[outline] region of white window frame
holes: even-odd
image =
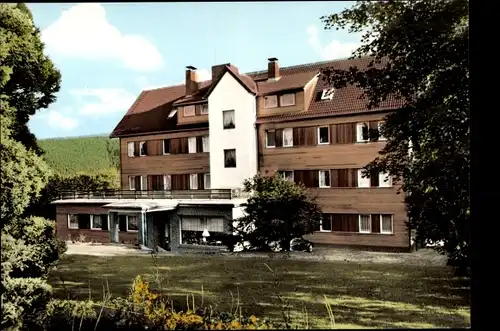
[[[392,187],[392,180],[391,175],[390,177],[388,173],[379,173],[379,186],[377,187]],[[385,181],[387,178],[387,182]]]
[[[282,170],[280,171],[279,172],[279,173],[283,179],[290,180],[290,181],[294,181],[294,171],[292,170]],[[287,173],[291,173],[291,177],[287,177],[286,175]]]
[[[90,217],[90,229],[92,230],[96,230],[103,231],[101,225],[101,228],[95,228],[94,225],[94,216],[101,216],[101,214],[97,215],[91,214]],[[109,213],[106,218],[107,219],[102,221],[106,221],[108,226],[108,231],[109,229]]]
[[[226,154],[225,152],[226,150],[223,150],[224,164],[224,168],[230,169],[231,168],[236,168],[237,166],[237,157],[236,150],[234,147],[235,154],[234,152],[235,159],[234,157],[235,161],[235,166],[233,167],[226,167]],[[227,149],[228,152],[229,151],[234,150],[232,149]]]
[[[323,229],[323,217],[320,222],[320,232],[330,232],[334,231],[332,229],[328,230]],[[330,213],[329,215],[330,225],[333,229],[332,222],[332,217]]]
[[[140,226],[139,227],[141,220],[139,216],[137,215],[126,215],[126,232],[138,232],[139,230],[140,229],[134,230],[130,230],[129,227],[129,217],[137,217],[138,221],[138,229]]]
[[[130,191],[134,191],[136,190],[135,183],[135,177],[137,176],[128,176],[129,184],[129,189]]]
[[[319,170],[318,173],[318,187],[321,188],[330,188],[331,186],[331,174],[329,170]],[[323,173],[329,173],[329,176],[330,182],[328,186],[324,185],[321,184],[321,174]],[[326,175],[324,177],[326,180]]]
[[[229,110],[225,110],[222,112],[223,122],[223,130],[228,130],[235,129],[236,127],[236,118],[235,116],[236,114],[234,109],[227,109]],[[230,127],[226,128],[224,122],[225,124],[225,115],[230,115],[228,114],[232,114],[233,122],[233,126],[235,127]]]
[[[170,145],[170,139],[166,138],[168,139],[163,139],[162,142],[162,149],[163,155],[170,155],[170,152],[168,153],[165,152],[165,140],[169,140],[168,141]]]
[[[134,142],[129,142],[127,143],[128,157],[135,157],[135,146]]]
[[[330,126],[319,126],[317,129],[317,144],[320,145],[326,145],[330,144]],[[328,141],[326,142],[321,142],[320,139],[320,129],[323,129],[321,128],[326,128],[328,129],[328,133],[327,138],[328,136]]]
[[[171,190],[171,175],[169,174],[164,174],[163,176],[163,180],[164,190],[167,191]],[[169,185],[166,184],[169,183]],[[167,179],[168,177],[168,181]],[[167,187],[168,185],[168,189]]]
[[[210,173],[205,173],[204,175],[203,173],[204,189],[207,189],[205,190],[210,189],[211,189],[211,179]],[[210,183],[209,183],[210,185],[207,185],[207,176],[209,179]]]
[[[146,141],[141,141],[139,144],[139,151],[140,156],[144,156],[148,155],[146,154],[141,153],[143,152],[143,147],[146,143]],[[146,152],[147,154],[147,151]]]
[[[148,182],[147,181],[147,176],[143,175],[141,175],[140,178],[140,190],[143,191],[147,190],[147,186]],[[145,189],[143,186],[144,182],[143,183],[143,178],[145,178],[146,179],[145,182],[146,184],[145,187],[146,185]]]
[[[383,214],[379,215],[380,221],[380,233],[383,234],[393,234],[393,215],[391,214],[384,214],[390,216],[391,226],[391,231],[383,231],[383,222],[382,215]]]
[[[280,107],[284,107],[293,106],[296,104],[296,98],[295,93],[288,93],[280,95]],[[293,102],[287,104],[283,102],[286,96],[293,96]]]
[[[359,214],[358,217],[358,225],[359,233],[372,233],[372,219],[371,214]],[[361,228],[361,216],[368,216],[369,218],[368,224],[369,226],[369,231],[362,231]]]
[[[282,146],[285,147],[293,147],[293,128],[284,128],[282,134],[282,142],[283,142]],[[289,145],[285,145],[285,132],[291,132],[291,144]]]
[[[189,154],[193,154],[197,152],[196,149],[196,137],[188,137],[188,152]]]
[[[264,108],[268,109],[277,108],[278,106],[278,96],[276,95],[267,95],[269,96],[264,96]],[[274,103],[271,104],[267,101],[270,100],[275,100]]]
[[[184,106],[183,109],[183,117],[192,117],[196,116],[196,107],[194,105],[190,105],[188,106]],[[189,110],[192,109],[192,113],[187,113],[186,110]]]
[[[208,153],[210,150],[210,144],[209,135],[204,135],[206,136],[202,136],[202,152],[204,152]]]
[[[386,141],[387,139],[387,138],[381,135],[380,132],[380,128],[384,123],[384,121],[380,121],[377,123],[377,127],[379,134],[378,140],[381,141]]]
[[[209,114],[208,105],[208,103],[204,103],[206,104],[202,104],[201,107],[200,113],[201,115],[205,115]],[[206,111],[203,110],[206,109]]]
[[[368,139],[363,139],[363,126],[364,128],[365,124],[368,129],[368,133],[369,131],[369,123],[367,122],[358,122],[356,125],[356,142],[361,143],[365,143],[369,141],[369,136],[367,137]]]
[[[276,146],[276,137],[274,140],[274,145],[269,145],[268,142],[269,144],[268,138],[268,134],[273,133],[271,134],[275,135],[275,130],[267,130],[266,133],[266,148],[275,148]]]
[[[358,181],[358,188],[364,188],[371,187],[371,182],[370,177],[369,177],[366,178],[362,177],[362,169],[358,169],[357,171]]]
[[[67,217],[68,229],[79,229],[77,214],[69,214],[68,212]],[[76,227],[71,227],[70,216],[70,215],[74,215],[76,218],[76,223],[77,223]]]
[[[189,189],[192,190],[197,190],[198,188],[198,174],[190,174],[189,177]],[[196,185],[193,185],[193,177],[194,179],[194,184]]]

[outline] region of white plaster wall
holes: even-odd
[[[211,188],[216,189],[225,189],[242,188],[244,179],[252,177],[256,174],[258,169],[257,158],[257,133],[255,128],[256,112],[256,100],[255,96],[247,91],[230,73],[226,72],[208,98],[209,110],[210,162],[211,184]],[[223,110],[235,110],[235,129],[223,130]],[[224,168],[224,149],[232,149],[236,149],[236,168]]]

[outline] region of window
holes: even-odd
[[[362,173],[362,169],[359,169],[357,170],[358,174],[358,187],[370,187],[371,183],[371,181],[369,177],[363,177]]]
[[[357,123],[356,127],[357,135],[357,142],[367,142],[369,139],[369,128],[368,123],[363,122],[361,123]]]
[[[171,190],[171,175],[163,175],[163,184],[164,190]]]
[[[188,153],[196,153],[196,137],[189,137],[188,140]]]
[[[205,173],[204,176],[204,189],[210,189],[211,187],[211,178],[210,173]]]
[[[190,174],[189,177],[189,188],[190,190],[194,190],[198,189],[198,174]]]
[[[201,109],[201,114],[203,115],[208,114],[208,104],[202,104]]]
[[[73,214],[68,214],[68,228],[71,229],[78,229],[79,227],[78,219],[77,215]]]
[[[359,232],[362,233],[371,233],[371,215],[359,215]]]
[[[129,190],[133,191],[136,190],[135,183],[135,176],[130,176],[128,177],[129,183]]]
[[[135,152],[134,143],[135,142],[128,142],[127,147],[128,145],[128,156],[130,157],[134,157]]]
[[[147,148],[146,143],[147,142],[144,141],[140,142],[140,156],[146,156],[147,154]]]
[[[324,126],[326,127],[319,127],[318,130],[318,144],[327,144],[331,143],[329,141],[330,132],[329,134],[329,126]]]
[[[274,148],[275,146],[275,130],[268,130],[270,131],[266,131],[266,147],[269,148]]]
[[[292,171],[279,171],[278,174],[283,178],[292,181],[294,181],[294,172]]]
[[[392,182],[391,177],[387,174],[389,173],[379,173],[378,178],[379,176],[379,187],[390,187],[392,186]]]
[[[213,246],[221,244],[221,238],[225,235],[224,228],[224,219],[222,218],[189,217],[182,217],[181,224],[181,240],[182,244],[186,244],[209,245]],[[204,232],[209,235],[206,237],[202,236]]]
[[[90,221],[91,225],[91,229],[98,230],[108,230],[108,216],[107,214],[103,214],[101,215],[91,215]]]
[[[192,105],[188,106],[184,106],[183,109],[183,113],[184,117],[190,117],[195,116],[195,105]]]
[[[293,128],[287,128],[283,129],[283,147],[289,147],[293,146]]]
[[[202,139],[202,151],[205,152],[209,152],[209,136],[203,136]]]
[[[172,118],[177,112],[177,108],[170,111],[172,112],[169,113],[168,118]]]
[[[322,218],[320,225],[320,231],[332,232],[332,215],[330,214],[324,214],[323,213]]]
[[[141,188],[139,188],[143,191],[147,190],[148,187],[147,176],[141,176]]]
[[[127,215],[126,220],[127,220],[126,229],[127,232],[137,232],[139,229],[139,217],[137,216]]]
[[[387,214],[385,215],[381,215],[381,222],[380,227],[381,231],[379,232],[387,234],[392,234],[393,232],[393,224],[392,215]]]
[[[325,89],[322,91],[321,100],[332,100],[335,90],[334,88],[327,88],[329,89]]]
[[[264,107],[267,108],[274,108],[278,107],[277,95],[272,95],[268,96],[265,96],[264,99]]]
[[[330,172],[327,170],[320,170],[319,173],[319,187],[322,188],[326,188],[330,187]]]
[[[170,139],[164,139],[163,142],[163,154],[165,155],[170,154]]]
[[[223,128],[226,129],[234,129],[235,127],[235,115],[234,110],[226,110],[228,111],[223,111]]]
[[[280,96],[280,106],[282,107],[287,106],[291,106],[295,105],[295,93],[287,93],[289,94],[284,94]]]
[[[384,121],[379,121],[377,124],[379,135],[378,140],[384,141],[387,140],[385,137],[380,134],[381,130],[381,128],[384,124]]]
[[[225,168],[235,168],[236,166],[236,150],[234,149],[227,149],[229,150],[224,150],[224,164]]]

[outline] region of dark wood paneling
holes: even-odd
[[[373,214],[371,215],[372,227],[372,233],[380,233],[380,215],[378,214]]]
[[[358,232],[358,215],[356,214],[330,214],[332,219],[332,231],[351,232]]]
[[[171,180],[172,190],[188,190],[189,188],[189,174],[174,174],[176,175],[171,175]]]
[[[197,153],[202,153],[203,151],[202,140],[202,136],[198,136],[197,138],[196,136],[196,149]]]
[[[330,126],[332,144],[351,144],[356,142],[356,123],[349,123],[335,124]]]
[[[298,128],[293,128],[293,145],[296,146],[312,146],[317,145],[317,127],[300,127]]]
[[[204,188],[204,174],[198,174],[198,188],[199,190],[203,190]]]
[[[276,130],[275,131],[275,146],[278,147],[282,147],[283,145],[283,129],[278,129]]]

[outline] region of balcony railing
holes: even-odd
[[[127,190],[114,190],[92,191],[62,191],[58,192],[58,197],[60,200],[81,199],[230,199],[240,197],[242,197],[241,191],[229,189],[209,189],[205,190],[173,190],[169,191],[165,190],[158,191],[148,190],[137,191]]]

